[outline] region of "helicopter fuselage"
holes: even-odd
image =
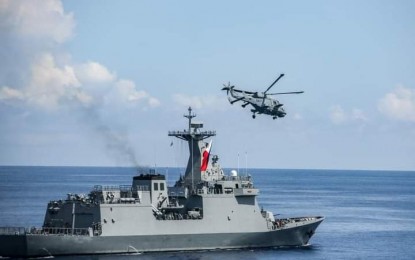
[[[252,106],[251,112],[253,113],[252,117],[255,118],[256,114],[264,114],[271,115],[275,119],[279,117],[284,117],[286,114],[285,110],[281,107],[284,105],[274,98],[269,97],[272,95],[295,94],[300,94],[305,91],[284,92],[276,93],[266,93],[285,75],[280,73],[280,76],[263,92],[243,91],[245,90],[235,89],[235,87],[230,85],[230,82],[221,89],[227,91],[228,99],[231,104],[233,104],[240,101],[243,102],[242,107],[246,107],[248,104]]]
[[[281,104],[278,100],[265,96],[261,93],[256,94],[247,93],[241,90],[235,91],[234,88],[230,88],[228,93],[229,97],[228,98],[229,102],[232,104],[239,101],[244,102],[243,107],[249,104],[254,108],[250,110],[255,116],[255,113],[260,114],[265,114],[270,115],[274,117],[274,119],[278,117],[284,117],[286,114],[285,110],[282,108],[283,104]]]

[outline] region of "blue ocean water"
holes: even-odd
[[[260,189],[259,202],[264,208],[282,216],[322,215],[326,217],[307,247],[298,248],[206,251],[186,252],[148,253],[133,255],[101,255],[76,257],[82,259],[167,259],[311,259],[415,259],[415,172],[375,171],[308,170],[248,169],[248,173],[253,177],[255,186]],[[22,226],[26,227],[42,225],[47,202],[51,200],[65,198],[67,193],[88,193],[95,184],[108,185],[131,184],[131,179],[136,173],[135,168],[93,167],[17,167],[1,166],[0,171],[0,226]],[[172,185],[182,170],[175,168],[158,168],[158,172],[167,175],[168,182]],[[72,257],[56,257],[60,259],[69,259]],[[246,172],[242,169],[241,174]]]

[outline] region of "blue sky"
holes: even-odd
[[[236,167],[238,162],[249,167],[279,168],[415,170],[415,3],[411,1],[213,1],[206,2],[180,1],[18,1],[1,0],[0,5],[0,56],[0,165],[52,165],[131,166],[136,165],[185,166],[187,149],[185,145],[167,136],[167,131],[184,129],[186,122],[182,116],[191,105],[206,129],[216,130],[212,152],[219,155],[223,167]],[[249,110],[229,103],[221,86],[229,81],[241,89],[264,91],[281,72],[285,74],[273,91],[305,91],[303,95],[278,96],[287,112],[286,118],[275,120],[262,115],[252,120]]]

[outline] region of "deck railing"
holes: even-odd
[[[24,235],[26,232],[25,228],[21,227],[0,227],[0,235]]]
[[[53,235],[67,235],[88,236],[92,236],[93,232],[93,228],[64,228],[48,227],[45,227],[41,228],[32,228],[27,232],[25,233],[30,234],[34,234]]]
[[[101,235],[101,231],[100,227],[96,228],[68,228],[46,227],[39,228],[33,227],[29,228],[17,227],[0,227],[0,235],[58,235],[81,236],[97,236]]]

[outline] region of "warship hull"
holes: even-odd
[[[231,170],[227,175],[220,167],[218,154],[209,159],[212,142],[203,141],[217,134],[213,131],[202,131],[203,122],[191,122],[195,115],[189,107],[189,115],[184,115],[188,120],[188,129],[183,131],[171,131],[168,135],[189,142],[189,157],[184,176],[180,175],[174,186],[168,186],[165,176],[150,169],[148,174],[134,176],[131,185],[109,186],[96,185],[88,195],[67,193],[67,199],[51,200],[47,205],[43,227],[29,229],[9,227],[0,227],[0,257],[44,257],[62,255],[113,254],[170,251],[203,250],[303,246],[307,244],[324,217],[318,216],[307,217],[275,218],[279,214],[275,214],[260,207],[256,198],[259,193],[250,174],[239,176],[236,170]]]
[[[315,221],[307,224],[264,232],[230,233],[212,233],[163,235],[111,236],[87,236],[65,235],[30,234],[14,235],[0,235],[0,256],[17,257],[32,257],[66,255],[97,254],[110,254],[173,251],[200,250],[229,249],[250,248],[259,248],[289,246],[302,246],[307,245],[309,240],[318,226],[325,218],[317,217]]]

